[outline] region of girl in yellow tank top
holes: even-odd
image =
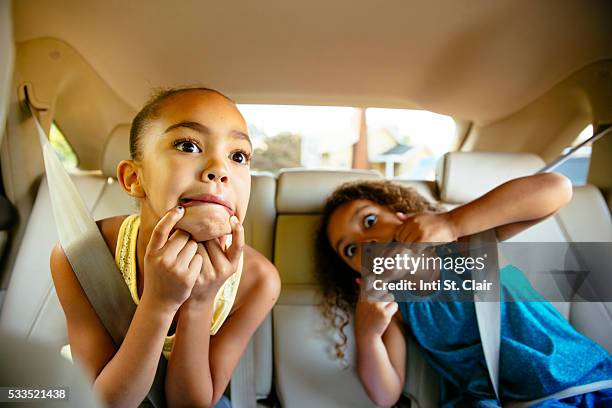
[[[233,101],[216,91],[203,88],[185,88],[162,91],[151,99],[134,118],[130,132],[130,160],[121,160],[117,167],[117,181],[126,193],[138,201],[140,212],[122,219],[120,226],[116,219],[101,220],[100,228],[107,242],[115,243],[115,260],[137,307],[123,342],[116,346],[94,314],[83,310],[90,306],[81,290],[75,290],[74,280],[64,279],[72,272],[63,251],[54,251],[52,258],[52,273],[66,317],[72,352],[95,376],[94,386],[106,402],[122,406],[137,406],[147,394],[154,377],[161,352],[168,361],[164,386],[168,406],[210,406],[219,401],[250,338],[273,306],[280,289],[278,275],[273,266],[261,255],[249,248],[245,257],[243,223],[249,199],[251,179],[249,169],[252,147],[246,123]],[[167,336],[174,319],[177,327],[171,336]]]
[[[140,300],[138,296],[136,276],[136,246],[138,233],[140,225],[140,217],[136,213],[125,218],[121,225],[118,236],[115,254],[115,261],[130,291],[133,300],[138,305]],[[243,258],[241,257],[237,271],[226,280],[215,296],[213,316],[210,331],[211,335],[215,335],[231,311],[239,285],[242,272]],[[165,337],[163,352],[164,356],[168,359],[171,353],[175,335]]]
[[[136,248],[137,240],[140,224],[140,218],[138,214],[132,214],[124,219],[121,225],[118,236],[115,254],[115,261],[129,289],[134,302],[137,306],[140,302],[137,289],[136,256]],[[214,308],[210,331],[211,336],[216,334],[232,309],[242,274],[243,258],[241,257],[237,271],[225,281],[223,285],[217,293],[214,302]],[[167,360],[171,353],[175,336],[174,334],[165,338],[163,349],[163,354]],[[70,360],[72,360],[71,350],[69,345],[62,347],[61,353]]]

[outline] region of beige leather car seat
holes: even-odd
[[[46,179],[42,178],[32,211],[19,249],[16,256],[5,300],[0,315],[0,326],[22,337],[44,342],[59,350],[67,341],[65,319],[54,289],[49,268],[49,256],[58,239]],[[121,189],[118,183],[113,178],[114,174],[72,176],[72,179],[94,218],[98,219],[113,215],[126,214],[136,211],[136,204]],[[125,127],[120,126],[113,131],[112,138],[121,138],[125,133]],[[114,159],[109,152],[107,159]]]
[[[534,173],[546,164],[534,154],[518,154],[483,152],[452,152],[445,155],[438,165],[437,180],[440,194],[444,201],[456,204],[467,202],[479,197],[489,189],[510,179]],[[612,223],[609,211],[602,195],[596,187],[588,185],[573,188],[573,197],[569,204],[553,216],[510,239],[509,242],[612,242]],[[612,353],[612,302],[583,302],[575,298],[567,302],[553,302],[553,304],[574,327]],[[563,269],[563,259],[540,257],[535,267],[544,270]],[[530,279],[529,267],[523,270]],[[541,290],[537,282],[532,280],[534,287]],[[610,271],[600,271],[598,273],[604,274]]]
[[[288,170],[279,174],[276,200],[278,212],[275,233],[274,261],[280,273],[282,284],[281,297],[273,310],[275,378],[276,389],[281,405],[286,408],[309,407],[368,407],[372,405],[360,384],[353,364],[347,368],[333,356],[334,332],[327,330],[318,306],[317,287],[314,278],[314,235],[325,199],[338,185],[350,180],[380,178],[380,174],[372,172]],[[351,326],[344,329],[349,336],[347,355],[349,360],[354,359],[354,343]]]

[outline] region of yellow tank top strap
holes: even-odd
[[[243,254],[241,257],[236,272],[230,276],[216,294],[214,302],[214,308],[210,332],[212,335],[216,334],[229,314],[234,303],[238,289],[241,277],[243,266]]]
[[[115,261],[129,289],[135,304],[139,303],[137,288],[136,257],[136,245],[140,223],[140,218],[138,214],[134,214],[125,218],[119,230],[115,255]],[[215,296],[210,332],[212,335],[216,334],[230,313],[236,297],[241,277],[243,266],[243,257],[241,257],[236,272],[226,280]],[[164,356],[168,359],[171,352],[174,338],[174,335],[166,337],[163,350]]]
[[[120,227],[117,240],[115,255],[115,261],[130,291],[133,300],[135,304],[139,304],[136,279],[137,275],[136,270],[136,246],[140,222],[140,218],[138,214],[132,214],[124,219]]]

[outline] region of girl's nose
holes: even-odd
[[[208,164],[204,170],[202,177],[204,181],[220,182],[225,184],[229,182],[229,174],[227,169],[221,160],[211,160]]]
[[[225,174],[220,174],[220,172],[211,171],[207,171],[206,178],[211,181],[219,181],[222,183],[226,183],[228,180],[228,176]]]

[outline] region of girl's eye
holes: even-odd
[[[244,152],[240,151],[236,152],[233,152],[230,157],[235,162],[241,164],[248,164],[250,159],[249,155]]]
[[[174,147],[180,151],[188,153],[201,153],[202,151],[197,144],[192,141],[186,140],[182,140],[184,141],[177,141],[174,145]]]
[[[350,258],[354,256],[357,248],[355,244],[348,244],[344,249],[344,254],[345,256]]]
[[[372,227],[376,222],[377,220],[377,216],[374,214],[368,214],[370,215],[366,215],[363,219],[363,224],[364,228],[368,229]]]

